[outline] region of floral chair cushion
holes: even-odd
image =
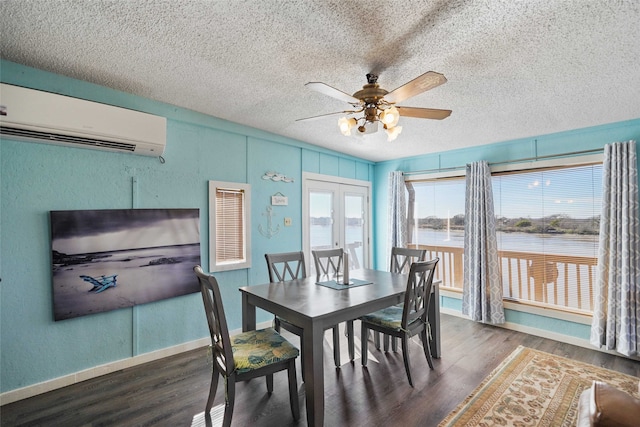
[[[299,350],[290,343],[272,328],[263,329],[241,333],[230,337],[232,345],[232,349],[236,371],[239,373],[245,372],[286,360],[296,358],[299,354]]]
[[[382,309],[364,316],[363,315],[363,319],[372,324],[378,325],[384,327],[395,330],[400,330],[403,311],[403,306],[401,305],[399,306],[393,306]]]

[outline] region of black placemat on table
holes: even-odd
[[[324,281],[320,282],[316,282],[316,284],[338,290],[342,290],[356,287],[370,284],[373,282],[364,280],[356,279],[350,279],[349,284],[344,284],[335,280]]]

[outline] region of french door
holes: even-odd
[[[366,268],[370,267],[370,183],[366,181],[351,180],[328,176],[305,173],[303,177],[303,249],[307,260],[310,274],[315,274],[315,268],[311,252],[312,250],[342,248],[349,253],[349,263],[351,269]]]

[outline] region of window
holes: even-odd
[[[408,215],[407,240],[409,247],[415,247],[427,249],[427,259],[440,258],[435,276],[443,281],[441,286],[462,289],[463,281],[464,225],[465,201],[465,177],[454,177],[411,182],[407,182],[408,195],[407,199],[408,205],[407,211]]]
[[[209,193],[210,241],[209,250],[211,271],[221,271],[247,268],[251,267],[250,246],[250,185],[246,184],[214,181],[209,181]]]
[[[492,178],[497,229],[498,248],[500,252],[505,299],[533,302],[570,309],[590,312],[592,308],[592,291],[595,281],[597,259],[601,192],[602,164],[562,167],[496,174]]]
[[[492,182],[497,223],[497,237],[505,299],[573,312],[588,313],[592,312],[597,259],[601,198],[602,156],[583,158],[562,159],[535,163],[536,169],[512,170],[523,166],[517,164],[492,168]],[[407,181],[409,245],[427,249],[427,258],[440,257],[436,275],[443,280],[441,287],[462,290],[463,281],[465,180],[463,176],[434,179],[424,175]]]

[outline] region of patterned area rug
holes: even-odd
[[[638,378],[577,361],[520,346],[509,356],[452,412],[440,423],[438,427],[485,426],[574,426],[577,418],[577,406],[581,392],[590,387],[593,380],[604,381],[636,397],[640,397],[638,391]]]

